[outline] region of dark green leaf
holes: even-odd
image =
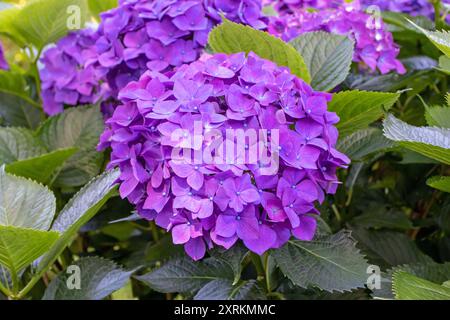
[[[50,284],[46,290],[43,299],[46,300],[100,300],[106,297],[115,291],[123,287],[129,279],[133,271],[126,271],[117,265],[112,261],[96,257],[87,257],[79,260],[71,266],[74,273],[63,272],[59,274]],[[72,277],[80,276],[79,288],[69,288],[67,283],[70,283]],[[74,265],[78,268],[73,268]]]
[[[311,84],[314,89],[321,91],[327,91],[331,90],[344,81],[349,72],[352,61],[354,43],[348,37],[324,32],[312,32],[301,35],[290,42],[294,48],[298,50],[302,56],[306,64],[311,76]]]
[[[280,249],[274,250],[270,253],[275,259],[282,272],[296,285],[304,288],[315,287],[328,291],[347,291],[357,288],[364,287],[367,277],[366,272],[368,265],[364,257],[355,246],[355,242],[347,231],[340,231],[339,233],[325,237],[310,242],[292,241]]]

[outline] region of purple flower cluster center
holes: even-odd
[[[233,55],[218,54],[180,67],[175,71],[162,73],[152,70],[145,73],[138,81],[129,83],[119,94],[122,103],[107,122],[110,128],[101,136],[101,144],[111,145],[112,149],[110,167],[118,166],[121,170],[120,183],[120,195],[136,205],[139,213],[172,233],[174,243],[183,244],[187,253],[194,259],[203,258],[206,249],[218,245],[229,249],[240,239],[252,251],[262,255],[268,249],[281,247],[292,235],[303,240],[312,240],[316,227],[316,204],[322,202],[327,193],[334,193],[338,185],[335,169],[348,165],[349,159],[334,148],[339,134],[334,126],[339,120],[335,113],[327,111],[327,103],[331,98],[330,94],[315,91],[306,83],[293,75],[286,69],[250,53],[248,57],[242,53]],[[264,142],[273,144],[275,132],[279,138],[276,147],[270,149],[270,155],[279,158],[276,170],[268,173],[259,161],[239,163],[235,161],[199,163],[174,159],[174,151],[179,145],[190,151],[210,149],[216,135],[225,136],[229,130],[251,130],[266,133]],[[203,139],[195,145],[185,140],[192,135],[198,122],[202,127]],[[245,144],[245,151],[253,147]]]

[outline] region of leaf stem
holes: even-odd
[[[5,296],[10,297],[14,294],[8,289],[0,282],[0,290]]]

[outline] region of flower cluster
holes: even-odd
[[[262,14],[262,3],[258,0],[154,0],[121,0],[117,8],[101,14],[101,22],[96,32],[89,30],[72,33],[58,42],[56,47],[49,49],[42,58],[43,67],[40,72],[42,83],[42,95],[44,103],[44,110],[50,115],[61,112],[64,104],[72,106],[95,102],[101,97],[111,99],[102,103],[102,110],[106,111],[106,119],[114,106],[114,100],[117,96],[118,91],[131,81],[137,80],[145,70],[166,71],[183,64],[193,62],[198,58],[206,44],[209,31],[221,21],[221,14],[233,21],[249,25],[259,30],[266,27],[267,20]]]
[[[4,56],[3,48],[1,42],[0,45],[0,70],[5,70],[9,69],[8,63],[7,62]]]
[[[319,214],[314,205],[323,201],[326,194],[335,193],[338,183],[335,169],[348,165],[349,159],[334,148],[339,134],[334,126],[339,120],[337,114],[327,111],[327,103],[331,98],[330,94],[315,91],[302,80],[291,74],[287,68],[280,67],[251,53],[246,57],[244,53],[231,55],[217,54],[180,67],[175,71],[161,73],[150,69],[137,81],[129,83],[119,94],[122,103],[107,122],[111,128],[101,136],[101,144],[111,144],[112,149],[110,167],[120,167],[120,195],[136,205],[139,214],[171,232],[175,244],[183,244],[187,253],[194,259],[202,259],[207,248],[218,245],[228,249],[240,239],[253,252],[260,254],[271,248],[279,248],[293,235],[301,240],[312,240],[316,227],[316,219],[310,215]]]
[[[109,96],[109,86],[104,80],[107,70],[98,64],[95,44],[98,39],[97,33],[93,30],[87,29],[85,30],[73,32],[66,36],[56,43],[56,46],[52,47],[46,51],[40,61],[44,65],[40,68],[40,72],[43,106],[44,110],[47,114],[52,115],[62,112],[65,105],[75,106],[82,104],[88,104],[95,103],[101,99]]]
[[[383,74],[387,73],[394,70],[401,74],[406,71],[403,65],[397,58],[399,51],[398,46],[394,43],[392,34],[389,32],[381,19],[377,19],[364,12],[359,9],[358,3],[349,3],[337,9],[324,9],[312,11],[308,10],[300,9],[285,14],[281,13],[279,17],[273,17],[269,25],[269,32],[280,37],[285,41],[289,41],[303,33],[315,31],[323,31],[347,36],[355,41],[355,45],[354,62],[362,62],[374,71],[378,69]]]
[[[262,3],[258,0],[177,0],[123,0],[117,8],[102,14],[99,29],[100,36],[96,44],[100,64],[109,70],[107,78],[111,88],[116,93],[129,82],[137,79],[146,70],[164,71],[194,61],[198,58],[206,44],[209,31],[221,21],[220,13],[230,20],[249,25],[257,29],[262,29],[266,27],[265,19],[262,15]]]

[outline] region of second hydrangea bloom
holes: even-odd
[[[243,53],[229,56],[220,54],[181,67],[175,72],[162,73],[155,71],[147,71],[139,81],[130,83],[119,93],[122,102],[108,122],[110,129],[103,134],[101,142],[112,145],[111,165],[121,168],[120,194],[136,205],[139,213],[172,233],[174,243],[183,244],[188,254],[195,259],[200,259],[208,248],[219,245],[228,249],[240,239],[251,250],[259,254],[282,245],[293,235],[300,239],[311,240],[315,232],[316,220],[311,215],[318,214],[315,204],[323,201],[326,193],[334,193],[338,184],[336,169],[347,164],[349,159],[334,148],[339,134],[334,126],[339,120],[336,114],[327,111],[327,103],[332,95],[314,91],[309,85],[289,73],[288,69],[279,67],[252,54],[247,57]],[[227,137],[223,145],[231,141],[226,134],[239,131],[247,133],[252,132],[262,133],[259,140],[247,140],[230,146],[235,152],[220,161],[220,152],[212,151],[213,159],[208,162],[205,157],[219,137]],[[269,158],[278,157],[278,163],[268,171],[268,165],[259,157],[250,161],[248,152],[270,144]],[[179,147],[193,152],[181,162],[174,152]],[[203,155],[200,161],[192,156],[197,152]],[[200,130],[201,140],[192,140]]]
[[[370,15],[361,10],[358,1],[340,4],[336,9],[330,4],[324,7],[316,3],[320,9],[312,11],[303,8],[299,9],[292,5],[289,10],[281,10],[279,17],[273,17],[269,26],[269,32],[280,37],[285,41],[289,41],[302,34],[305,33],[319,30],[347,36],[355,41],[355,46],[354,61],[363,63],[369,67],[373,71],[378,70],[383,74],[387,73],[391,71],[395,71],[401,74],[406,72],[405,68],[397,58],[399,51],[399,47],[394,43],[392,35],[388,30],[381,19],[376,19]]]

